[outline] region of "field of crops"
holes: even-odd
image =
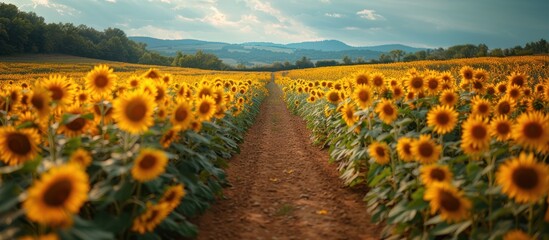
[[[364,199],[373,221],[385,225],[382,236],[392,239],[549,239],[549,112],[549,57],[545,56],[471,59],[320,68],[276,73],[276,82],[285,90],[284,98],[289,109],[306,120],[314,142],[329,149],[331,160],[337,164],[342,178],[349,186],[368,187],[368,192]]]
[[[227,180],[224,171],[226,160],[239,150],[238,144],[259,110],[259,104],[267,93],[265,86],[272,76],[267,73],[242,73],[218,72],[166,67],[152,70],[147,66],[117,63],[106,65],[90,63],[52,63],[48,64],[0,62],[0,239],[127,239],[179,239],[196,236],[196,228],[188,220],[201,214],[220,193]]]

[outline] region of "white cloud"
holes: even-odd
[[[376,20],[383,19],[383,16],[380,15],[375,13],[375,10],[364,9],[362,10],[357,12],[356,14],[362,18],[364,18],[370,20]]]
[[[345,30],[354,31],[359,30],[359,28],[357,27],[346,27],[344,28]]]
[[[116,3],[116,0],[105,0],[106,2],[115,3]]]
[[[55,9],[60,15],[64,15],[67,14],[73,16],[76,14],[81,13],[81,12],[75,9],[62,4],[53,3],[48,0],[32,0],[32,2],[33,8],[37,8],[39,6],[43,6],[49,8]]]
[[[337,13],[325,13],[325,16],[335,18],[341,18],[342,16],[341,14]]]
[[[321,0],[322,3],[331,3],[331,0]]]
[[[128,36],[148,36],[161,39],[178,39],[193,38],[191,35],[183,31],[179,31],[170,29],[165,29],[149,25],[146,26],[138,28],[134,28],[124,31],[126,32]]]

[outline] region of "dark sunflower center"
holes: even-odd
[[[173,191],[172,191],[166,196],[165,200],[166,202],[170,202],[174,200],[176,196],[175,192]]]
[[[513,77],[512,83],[515,85],[519,86],[523,86],[524,84],[524,79],[521,77],[515,77],[514,79]]]
[[[486,104],[482,103],[478,105],[478,111],[481,113],[487,113],[489,110],[489,106]]]
[[[149,78],[154,79],[159,78],[159,76],[157,72],[156,71],[152,71],[148,73],[147,76]]]
[[[391,105],[387,104],[385,105],[384,105],[382,109],[385,114],[388,115],[393,115],[394,111],[393,107]]]
[[[530,122],[526,124],[525,124],[523,128],[523,132],[526,137],[530,139],[536,139],[540,138],[543,134],[543,127],[537,122]]]
[[[63,98],[64,94],[63,89],[61,87],[55,86],[53,86],[49,88],[49,90],[52,94],[52,99],[57,101]]]
[[[428,86],[430,89],[434,89],[433,90],[438,88],[439,83],[438,80],[434,79],[432,79],[428,82]]]
[[[346,112],[346,115],[348,119],[352,119],[354,116],[354,111],[352,109],[348,109]]]
[[[78,97],[79,101],[84,102],[82,101],[86,101],[88,97],[87,98],[87,94],[81,93],[83,94],[79,94]]]
[[[381,158],[385,157],[385,152],[383,147],[378,146],[378,147],[375,148],[375,151],[377,155]]]
[[[419,154],[423,157],[429,157],[433,155],[434,151],[434,149],[431,143],[427,142],[424,142],[420,144],[418,150],[419,150]]]
[[[127,105],[125,109],[125,113],[129,120],[134,122],[138,122],[142,120],[145,116],[147,111],[147,107],[145,103],[143,101],[139,100],[131,100]]]
[[[98,75],[100,76],[95,77],[94,81],[95,87],[99,88],[103,88],[107,86],[109,82],[109,80],[106,76],[102,75]]]
[[[443,190],[441,190],[439,194],[440,194],[440,204],[443,209],[450,212],[454,212],[460,209],[461,203],[458,198],[453,195],[453,194]]]
[[[446,95],[445,96],[445,101],[448,103],[452,103],[454,100],[455,99],[453,95],[452,94],[448,94]]]
[[[130,82],[130,86],[133,87],[139,86],[138,85],[138,81],[136,80],[131,80]]]
[[[436,115],[436,121],[438,125],[447,125],[450,121],[450,117],[448,113],[444,112],[440,112],[440,113]]]
[[[34,107],[39,110],[43,109],[45,104],[44,99],[39,96],[33,96],[31,99],[31,103],[33,106]]]
[[[423,87],[423,79],[419,77],[415,77],[413,78],[412,78],[411,82],[411,86],[415,89],[419,89]]]
[[[148,155],[145,155],[139,163],[139,167],[143,170],[148,170],[152,168],[156,165],[157,160],[155,156],[147,154]]]
[[[512,176],[512,180],[520,189],[529,190],[530,190],[536,187],[539,183],[539,179],[538,174],[534,169],[527,167],[519,167],[513,171]]]
[[[473,126],[472,130],[471,128],[472,136],[476,139],[484,139],[487,135],[487,130],[484,126],[480,125],[475,125],[477,126]]]
[[[408,155],[411,155],[412,154],[411,149],[411,145],[409,144],[405,144],[403,147],[404,152]]]
[[[511,97],[516,98],[518,97],[520,93],[518,89],[512,89],[509,93]]]
[[[504,85],[499,85],[498,87],[498,91],[501,93],[505,93],[507,89],[508,88]]]
[[[209,96],[211,95],[211,91],[210,93],[209,89],[203,89],[199,92],[198,96],[201,97],[205,96]]]
[[[357,76],[356,80],[357,84],[368,84],[368,78],[364,75],[360,75],[358,76]]]
[[[464,72],[464,78],[467,79],[471,79],[473,77],[473,73],[471,71],[468,71]]]
[[[157,210],[152,210],[151,215],[144,221],[146,222],[150,222],[154,220],[159,214],[159,211]]]
[[[13,101],[16,101],[17,100],[19,96],[18,92],[14,91],[12,91],[10,95],[10,99]]]
[[[329,99],[331,102],[335,102],[339,100],[339,95],[337,93],[334,92],[330,93],[329,98]]]
[[[175,115],[175,117],[176,121],[181,122],[187,119],[188,114],[187,109],[183,108],[184,107],[180,107],[176,110]]]
[[[358,96],[361,101],[365,102],[369,101],[370,97],[370,94],[365,90],[363,90],[359,92]]]
[[[507,102],[502,102],[498,105],[498,109],[497,109],[500,114],[507,114],[511,111],[511,107],[509,103]]]
[[[497,124],[496,129],[499,135],[505,135],[509,133],[511,129],[510,125],[508,123],[504,122]]]
[[[403,93],[402,92],[400,88],[397,88],[393,89],[393,92],[395,96],[399,96]]]
[[[70,196],[73,189],[72,186],[71,182],[67,179],[61,179],[56,182],[55,182],[45,191],[43,199],[46,204],[47,205],[53,207],[60,207],[64,205],[64,204]]]
[[[86,119],[80,117],[75,119],[69,123],[66,124],[66,127],[71,130],[74,131],[78,131],[83,129],[86,124]]]
[[[211,107],[209,102],[202,102],[200,105],[199,109],[200,113],[205,114],[209,112]]]
[[[163,99],[165,95],[165,92],[163,88],[157,88],[157,93],[155,97],[155,101],[159,101]]]
[[[382,79],[378,77],[376,77],[375,79],[374,77],[373,83],[374,81],[374,85],[378,86],[378,87],[383,85],[383,79]]]
[[[479,81],[474,81],[473,84],[473,88],[477,89],[478,90],[483,88],[483,84]]]
[[[21,133],[15,132],[8,134],[7,139],[7,145],[9,150],[14,153],[18,155],[25,155],[31,152],[32,148],[31,142],[27,135]]]
[[[430,170],[430,176],[431,178],[436,180],[440,182],[444,180],[445,180],[446,176],[445,172],[442,170],[437,168]]]

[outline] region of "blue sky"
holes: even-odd
[[[272,0],[268,1],[252,0],[232,0],[228,1],[216,0],[0,0],[17,5],[21,10],[32,11],[45,18],[47,22],[71,22],[75,24],[84,24],[100,30],[110,27],[120,28],[130,36],[148,36],[165,39],[195,39],[236,43],[256,41],[283,43],[330,39],[337,39],[354,46],[364,46],[397,43],[420,47],[446,47],[457,44],[470,43],[474,44],[485,43],[491,48],[502,47],[511,47],[544,38],[549,41],[549,0],[390,0],[369,1],[365,0]]]

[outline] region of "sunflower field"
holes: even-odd
[[[180,68],[151,69],[142,72],[142,67],[97,65],[92,69],[89,65],[61,64],[62,65],[1,63],[0,83],[0,239],[179,239],[196,236],[196,227],[188,220],[204,212],[219,194],[226,181],[223,169],[231,155],[239,151],[238,144],[259,110],[259,104],[267,93],[265,85],[272,75],[265,73],[211,73],[207,71],[180,70],[169,71]],[[67,70],[51,75],[52,69],[67,66]]]
[[[374,222],[383,224],[384,229],[380,237],[394,239],[549,239],[549,56],[532,56],[531,57],[487,58],[320,68],[276,73],[276,81],[284,90],[284,98],[289,109],[306,120],[315,143],[330,150],[331,161],[337,164],[341,177],[347,185],[368,188],[364,201]]]

